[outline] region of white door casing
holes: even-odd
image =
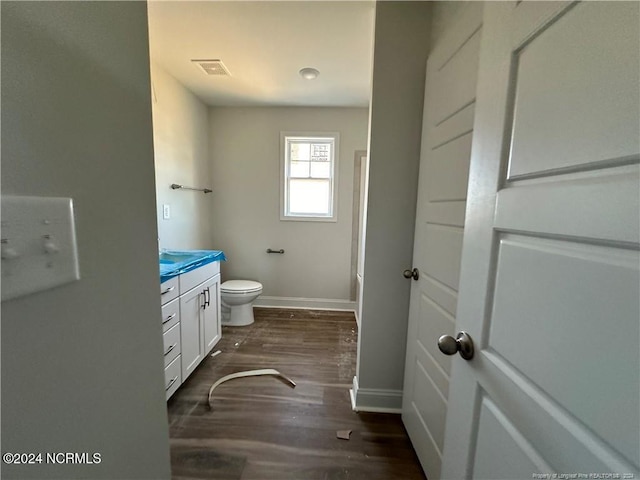
[[[640,215],[639,140],[640,4],[636,2],[492,2],[485,4],[456,329],[467,331],[475,342],[475,357],[469,361],[453,356],[442,468],[442,478],[532,479],[555,473],[583,475],[575,478],[638,478],[640,467],[640,335],[639,276]]]
[[[439,353],[436,341],[439,335],[454,333],[459,272],[463,234],[467,184],[472,138],[477,73],[482,21],[482,2],[467,4],[449,30],[439,38],[433,47],[427,63],[420,169],[413,264],[421,272],[418,281],[412,281],[403,396],[402,418],[424,470],[430,480],[437,480],[440,476],[451,359]]]

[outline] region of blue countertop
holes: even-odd
[[[173,250],[165,250],[160,254],[159,259],[160,282],[162,283],[172,278],[213,262],[226,260],[224,252],[217,250],[187,250],[183,251]]]

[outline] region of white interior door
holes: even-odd
[[[567,478],[638,478],[640,454],[639,254],[639,87],[639,3],[635,2],[492,2],[485,4],[473,144],[456,329],[469,332],[475,344],[475,357],[469,361],[453,356],[442,471],[443,478],[513,479],[552,478],[552,473],[575,475]]]
[[[476,2],[468,5],[448,31],[434,45],[427,64],[420,172],[413,266],[418,268],[419,277],[412,285],[402,412],[403,421],[425,472],[430,480],[437,480],[440,474],[451,359],[439,353],[436,340],[443,332],[453,334],[454,330],[469,165],[473,131],[473,123],[482,19],[482,3]]]

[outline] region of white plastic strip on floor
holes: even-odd
[[[211,407],[212,395],[214,389],[221,384],[229,380],[246,377],[253,376],[271,375],[277,377],[292,388],[296,388],[296,383],[289,378],[283,375],[278,371],[274,369],[261,369],[257,370],[243,371],[227,375],[216,381],[210,388],[208,396],[208,402]]]

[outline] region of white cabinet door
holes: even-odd
[[[638,478],[640,468],[639,295],[639,176],[639,2],[486,2],[484,18],[456,330],[469,332],[475,345],[475,356],[468,362],[456,354],[453,358],[442,467],[442,478],[512,479],[551,478],[555,475],[573,475],[565,478]]]
[[[204,358],[207,353],[217,344],[221,337],[221,322],[219,295],[220,275],[218,274],[180,296],[181,342],[182,364],[182,380],[184,381],[195,369]]]
[[[180,322],[181,342],[182,364],[182,382],[192,373],[202,360],[204,356],[204,351],[202,343],[202,331],[201,312],[203,309],[205,297],[202,287],[197,287],[180,297]]]
[[[203,289],[205,297],[205,307],[201,312],[203,327],[203,335],[202,339],[204,356],[221,340],[221,321],[219,295],[220,275],[217,275],[203,283]]]

